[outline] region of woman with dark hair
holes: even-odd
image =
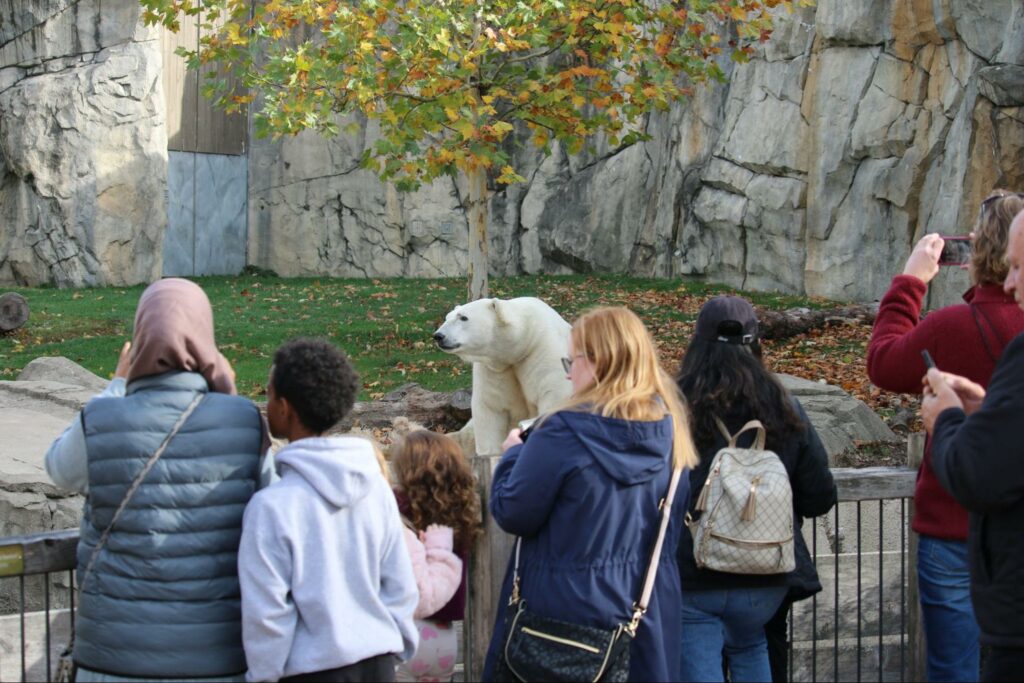
[[[756,315],[750,303],[740,297],[722,296],[709,300],[700,311],[691,343],[684,355],[677,382],[690,407],[694,439],[701,462],[690,474],[691,501],[696,501],[708,477],[713,456],[728,443],[716,424],[719,419],[731,434],[736,434],[749,420],[760,420],[766,432],[765,448],[777,454],[788,474],[793,495],[796,570],[778,574],[734,574],[697,567],[691,533],[684,529],[677,554],[683,590],[682,680],[723,681],[723,655],[732,682],[772,680],[765,630],[785,642],[785,619],[789,604],[822,590],[800,529],[803,518],[824,514],[835,504],[837,495],[824,448],[801,406],[762,364]],[[738,445],[746,448],[753,431],[741,436]],[[690,515],[698,516],[695,503],[691,502]]]
[[[1004,347],[1024,329],[1024,314],[1015,302],[1013,294],[1002,290],[1008,271],[1006,257],[1009,228],[1014,216],[1024,208],[1024,195],[998,189],[982,202],[972,233],[971,255],[967,268],[971,286],[963,296],[964,303],[943,307],[920,318],[929,282],[937,275],[944,241],[937,233],[925,234],[910,253],[902,273],[895,276],[880,304],[868,350],[867,369],[872,383],[885,390],[920,395],[926,367],[920,351],[927,349],[940,370],[962,376],[986,388]],[[975,680],[979,679],[980,633],[970,598],[968,556],[968,513],[941,485],[933,469],[931,440],[928,436],[915,488],[912,529],[920,535],[916,563],[926,645],[926,671],[929,682]]]

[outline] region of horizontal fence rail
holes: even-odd
[[[805,522],[805,537],[823,583],[823,592],[792,607],[789,622],[789,676],[792,681],[889,680],[922,680],[921,643],[914,563],[915,538],[907,529],[917,470],[911,467],[833,468],[840,503],[827,516]],[[66,641],[74,618],[73,586],[78,530],[66,530],[0,539],[0,587],[7,588],[0,625],[0,681],[52,679],[57,653]],[[485,533],[470,559],[469,600],[463,632],[464,680],[480,680],[499,594],[513,540],[488,518]],[[486,511],[490,485],[498,457],[475,457],[473,461]],[[877,527],[876,539],[861,533],[866,517]],[[61,593],[55,609],[51,595],[55,586]],[[33,597],[26,597],[27,584],[34,578]]]

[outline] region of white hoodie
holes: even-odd
[[[275,459],[282,479],[254,495],[245,510],[238,562],[242,596],[243,641],[247,659],[249,681],[275,681],[282,677],[343,667],[380,654],[395,653],[408,660],[419,642],[413,619],[418,594],[397,505],[368,441],[356,437],[302,438],[279,451]]]

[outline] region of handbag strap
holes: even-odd
[[[652,594],[660,560],[660,556],[671,515],[671,509],[682,472],[682,468],[677,468],[673,472],[668,491],[666,495],[659,504],[661,511],[661,521],[655,543],[645,576],[642,592],[640,598],[633,606],[633,615],[629,624],[624,627],[634,637],[640,621],[647,610],[650,598]]]
[[[90,558],[78,587],[79,594],[81,593],[94,567],[100,553],[104,547],[115,524],[146,476],[161,456],[172,439],[177,433],[201,401],[204,395],[203,393],[198,393],[182,414],[159,446],[154,452],[134,479],[120,504],[114,513],[109,523],[102,533]]]
[[[647,610],[650,598],[652,594],[660,560],[660,556],[671,515],[671,509],[683,469],[678,468],[673,471],[668,490],[665,496],[659,503],[661,517],[658,532],[645,574],[643,586],[639,600],[633,604],[633,615],[631,621],[622,628],[634,636],[641,620]],[[512,606],[518,603],[520,599],[520,581],[519,566],[522,537],[516,537],[513,583],[508,605]]]
[[[994,364],[998,364],[998,359],[1005,345],[999,338],[994,326],[986,313],[977,306],[972,303],[969,307],[988,355]],[[979,314],[983,317],[991,330],[994,337],[999,344],[999,354],[994,353],[986,334],[983,329],[979,318]]]

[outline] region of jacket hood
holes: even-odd
[[[299,440],[289,444],[278,452],[275,457],[279,474],[284,478],[290,470],[302,477],[317,493],[334,506],[341,508],[353,505],[368,494],[375,477],[383,476],[370,441],[356,437],[313,437]]]
[[[601,416],[592,413],[564,411],[559,413],[576,434],[585,448],[611,478],[624,485],[632,485],[648,481],[660,473],[670,464],[673,441],[672,417],[668,415],[657,421],[635,421]]]

